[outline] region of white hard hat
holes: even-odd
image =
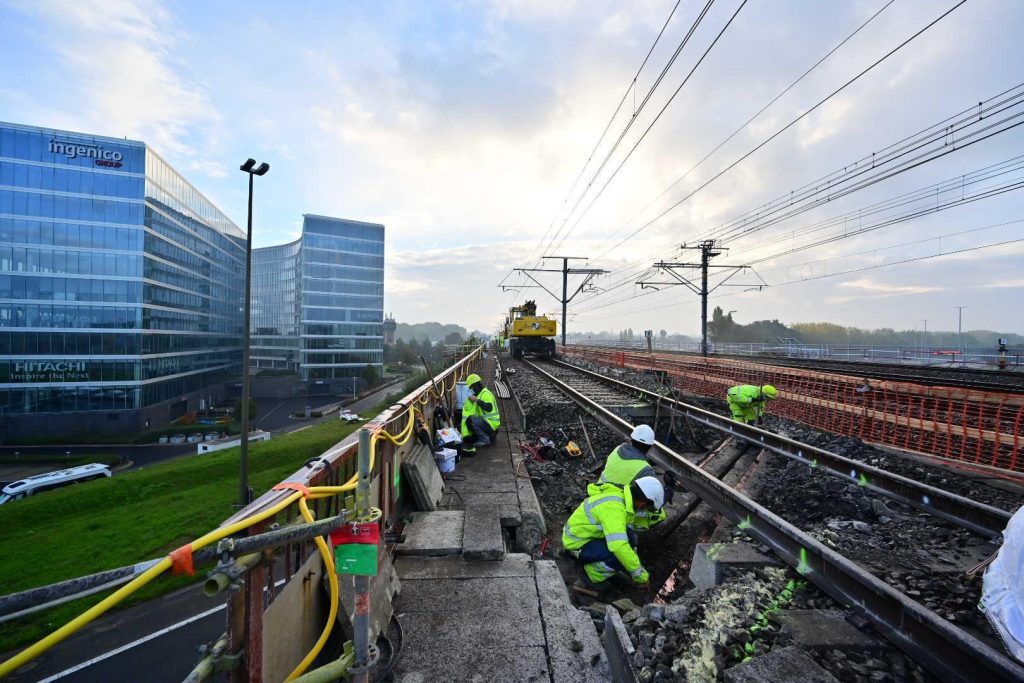
[[[644,476],[634,481],[644,494],[647,499],[651,502],[656,510],[661,509],[664,503],[664,490],[662,482],[654,476]]]
[[[655,442],[655,434],[652,428],[646,424],[639,424],[632,431],[630,439],[646,445],[653,445]]]

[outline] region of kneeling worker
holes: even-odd
[[[562,546],[582,563],[588,581],[595,588],[605,588],[608,580],[618,572],[626,573],[635,584],[646,585],[649,581],[649,575],[642,565],[636,551],[636,534],[630,527],[637,513],[643,511],[660,511],[664,502],[664,490],[661,482],[651,475],[637,479],[623,488],[610,483],[588,485],[588,497],[573,513],[563,527]]]
[[[728,390],[727,395],[728,403],[733,419],[746,424],[763,424],[763,416],[765,409],[765,401],[777,398],[778,392],[774,386],[765,384],[761,386],[747,385],[740,385],[734,386]]]
[[[639,424],[632,430],[629,443],[622,443],[610,453],[597,484],[611,483],[624,488],[638,478],[656,476],[656,472],[647,459],[647,455],[655,442],[655,433],[649,425]],[[662,521],[667,517],[664,508],[657,510],[646,510],[636,515],[633,528],[646,529]],[[674,476],[666,471],[664,493],[665,502],[671,504],[674,496]]]
[[[500,417],[497,402],[492,392],[483,385],[481,377],[475,373],[469,375],[466,380],[466,384],[471,393],[462,407],[461,435],[463,439],[462,453],[468,455],[475,455],[476,448],[489,445],[492,441],[500,425]]]

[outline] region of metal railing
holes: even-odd
[[[709,353],[751,356],[779,356],[793,358],[864,362],[875,362],[942,367],[972,367],[982,369],[998,368],[1003,360],[1008,369],[1024,370],[1024,348],[1010,348],[1004,355],[994,348],[984,347],[970,347],[966,348],[907,346],[818,344],[747,343],[709,342]],[[643,350],[648,349],[646,338],[629,340],[597,339],[590,337],[569,337],[566,343],[578,345]],[[700,353],[700,343],[665,339],[654,337],[651,348],[656,351],[679,351]]]
[[[124,584],[105,600],[1,665],[0,676],[22,666],[97,618],[133,592],[168,569],[193,573],[196,566],[217,561],[204,586],[208,596],[227,591],[227,631],[217,641],[203,648],[202,658],[187,680],[200,682],[219,672],[228,672],[232,681],[294,680],[336,680],[342,674],[364,682],[376,660],[374,641],[390,621],[394,579],[387,544],[404,508],[400,496],[401,463],[410,456],[436,407],[451,415],[457,382],[477,368],[484,347],[479,347],[386,409],[361,428],[300,469],[228,519],[217,529],[161,558],[6,596],[0,596],[0,622]],[[378,576],[336,576],[324,535],[349,522],[378,523],[381,541],[377,550]],[[346,642],[329,665],[306,672],[326,643],[335,622],[335,611],[343,607],[347,618]],[[332,599],[310,586],[317,578],[330,582]],[[312,629],[295,629],[294,624],[316,624]],[[279,572],[284,574],[282,582],[274,580]],[[311,643],[310,632],[321,637]]]

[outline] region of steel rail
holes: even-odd
[[[909,478],[753,426],[740,423],[726,417],[654,392],[560,361],[548,361],[582,374],[623,391],[672,405],[680,413],[694,421],[757,445],[777,454],[802,462],[879,494],[939,517],[986,537],[999,538],[1013,514],[1009,512]]]
[[[853,562],[832,550],[752,500],[729,487],[687,461],[679,454],[656,441],[657,454],[653,459],[676,475],[684,486],[704,500],[748,535],[772,548],[776,555],[835,599],[867,618],[886,639],[944,680],[968,683],[976,681],[1024,681],[1024,668],[974,637],[955,627],[937,614],[897,591]],[[577,404],[626,435],[633,426],[528,360],[522,362],[558,387]]]

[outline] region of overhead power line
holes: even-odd
[[[595,260],[602,258],[680,206],[723,175],[744,161],[822,106],[830,100],[919,37],[964,4],[967,0],[961,0],[957,4],[950,8],[853,77],[750,150],[738,158],[693,190],[598,256]]]
[[[615,142],[605,155],[597,169],[593,173],[584,190],[580,193],[572,207],[563,220],[561,225],[548,244],[549,248],[558,249],[564,241],[564,237],[556,246],[555,241],[565,228],[567,223],[602,172],[609,161],[659,86],[707,14],[715,0],[708,0],[704,7],[677,46],[674,52],[626,124],[623,128]]]
[[[584,164],[580,170],[559,208],[541,239],[539,240],[536,251],[540,251],[547,237],[557,220],[558,216],[568,202],[589,165],[631,92],[635,92],[637,81],[644,68],[661,39],[682,1],[677,0],[634,76],[604,128]],[[532,252],[528,261],[533,258]]]
[[[583,211],[566,234],[555,248],[559,248],[564,241],[575,229],[591,209],[649,133],[699,67],[746,4],[748,0],[743,0],[738,7],[701,56],[652,121],[624,157]]]
[[[991,243],[955,249],[939,253],[906,258],[890,262],[849,269],[842,271],[810,277],[804,279],[785,282],[769,285],[776,288],[826,279],[856,274],[956,255],[974,252],[997,247],[1003,247],[1019,244],[1024,244],[1024,238],[1015,238]],[[603,319],[653,311],[679,305],[678,300],[664,304],[643,308],[631,307],[629,311],[616,314],[601,313]],[[717,300],[734,296],[739,293],[726,293],[713,298]],[[583,317],[586,312],[575,312],[576,316]],[[1023,218],[1010,223],[1024,222]]]
[[[732,241],[752,232],[777,224],[859,190],[866,188],[924,164],[938,159],[1021,125],[1024,112],[1024,82],[1010,88],[859,159],[759,206],[748,210],[706,234],[707,238],[724,235]],[[625,278],[614,283],[601,293],[584,301],[607,295],[632,281]],[[994,166],[956,177],[963,184],[975,174],[993,171]],[[938,186],[924,189],[938,191]],[[731,231],[723,231],[722,227],[730,227]],[[1000,114],[1004,117],[994,121]]]
[[[870,17],[820,58],[815,63],[770,100],[703,157],[667,187],[663,191],[612,233],[609,237],[613,237],[637,218],[643,214],[705,162],[747,127],[762,114],[815,70],[896,1],[889,0]]]

